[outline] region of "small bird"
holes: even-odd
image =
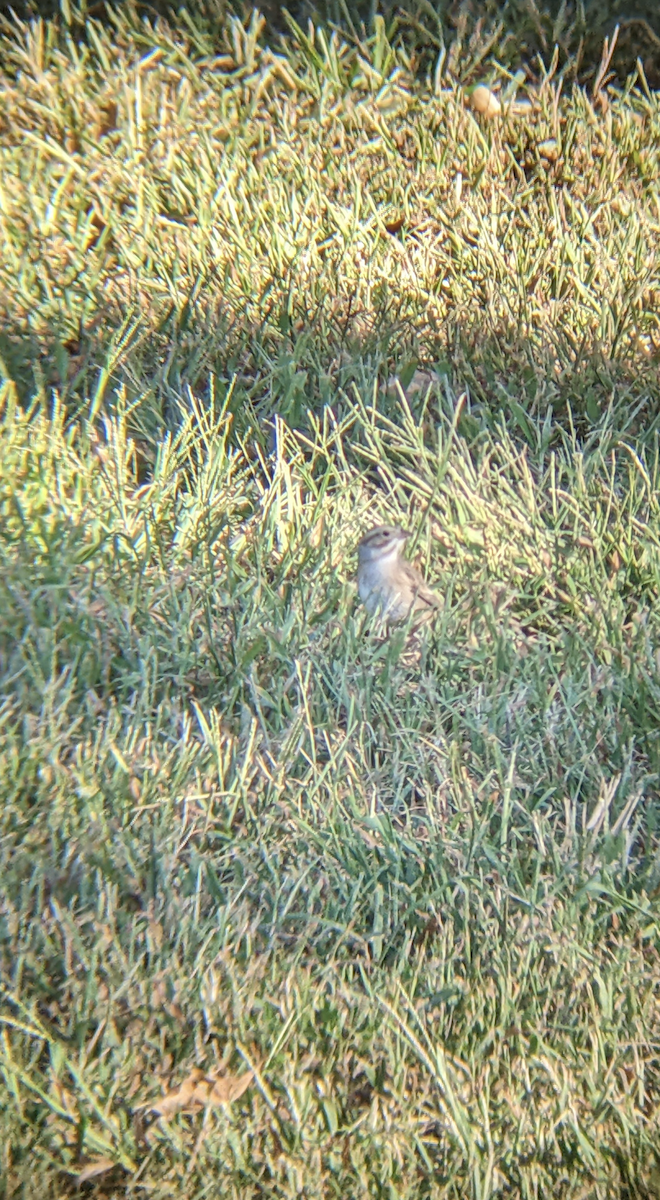
[[[402,557],[401,550],[410,535],[399,526],[380,525],[370,530],[361,538],[358,548],[358,569],[357,578],[359,595],[371,616],[379,612],[389,624],[406,619],[411,613],[428,615],[440,605],[440,598],[427,585],[418,569]]]

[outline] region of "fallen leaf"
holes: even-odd
[[[240,1076],[227,1075],[217,1078],[206,1074],[199,1068],[194,1068],[180,1086],[165,1095],[158,1103],[151,1106],[152,1110],[162,1116],[170,1116],[181,1111],[194,1111],[204,1108],[232,1102],[243,1094],[252,1081],[254,1075],[250,1070]]]
[[[117,1164],[114,1161],[107,1158],[100,1158],[87,1163],[75,1177],[76,1184],[80,1185],[102,1174],[114,1169]]]
[[[501,104],[495,95],[489,88],[481,84],[475,87],[471,95],[470,100],[472,108],[485,117],[489,119],[499,114],[501,110]]]
[[[559,152],[557,141],[554,139],[548,139],[548,140],[541,142],[537,145],[537,148],[539,155],[549,161],[556,161]]]
[[[94,127],[94,141],[115,130],[117,126],[118,112],[118,105],[116,101],[109,101],[100,106],[98,117]]]

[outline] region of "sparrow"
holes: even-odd
[[[440,604],[440,598],[427,585],[418,569],[402,557],[402,548],[410,535],[399,526],[380,525],[363,534],[358,546],[358,566],[357,579],[359,595],[370,615],[379,613],[389,624],[404,620],[411,614],[430,615]]]

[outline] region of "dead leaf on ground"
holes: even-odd
[[[78,1186],[102,1174],[113,1170],[118,1164],[113,1160],[106,1158],[99,1158],[88,1163],[76,1174],[75,1181]]]
[[[495,95],[487,86],[480,84],[475,87],[470,98],[470,102],[473,109],[488,119],[492,118],[501,112],[501,105],[498,99]]]
[[[558,142],[554,139],[548,139],[537,144],[537,150],[539,155],[549,161],[556,161],[558,157],[559,151]]]
[[[118,116],[118,105],[116,101],[109,100],[100,106],[97,118],[93,126],[93,137],[95,141],[116,129]]]
[[[168,1093],[150,1108],[159,1115],[167,1117],[182,1111],[198,1111],[203,1108],[232,1102],[241,1096],[253,1080],[253,1074],[250,1070],[239,1076],[226,1075],[215,1079],[212,1074],[207,1075],[199,1068],[194,1068],[181,1085]]]

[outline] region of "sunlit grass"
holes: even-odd
[[[227,25],[227,45],[213,57],[191,38],[124,19],[112,37],[90,21],[85,48],[39,24],[3,37],[8,74],[0,95],[2,339],[0,482],[1,1073],[2,1158],[6,1195],[47,1196],[90,1195],[433,1197],[650,1197],[658,1193],[660,672],[657,595],[660,567],[657,341],[657,97],[633,85],[601,107],[549,77],[529,89],[533,110],[480,124],[456,79],[438,72],[427,88],[377,30],[358,50],[315,31],[268,52],[259,23]],[[418,560],[446,602],[431,629],[384,636],[358,605],[353,579],[358,531],[379,518],[408,524]],[[233,1104],[163,1119],[150,1108],[198,1068],[254,1077]],[[554,138],[556,158],[536,152]]]

